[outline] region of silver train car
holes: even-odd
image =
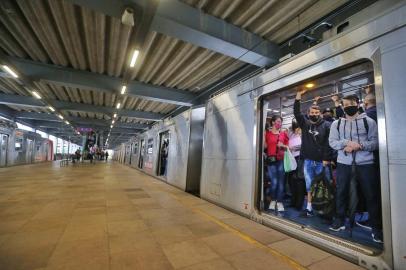
[[[53,141],[43,138],[37,133],[19,129],[12,123],[8,121],[0,121],[0,167],[4,167],[17,165],[30,164],[40,162],[53,160]]]
[[[200,184],[200,173],[201,167],[203,131],[205,115],[205,107],[197,107],[188,110],[170,119],[167,119],[155,125],[149,130],[139,135],[128,142],[115,149],[113,159],[147,173],[183,190],[195,194],[199,194]]]
[[[194,143],[200,149],[196,151],[191,147],[193,124],[192,110],[158,124],[130,142],[115,149],[114,159],[134,167],[187,191],[188,171],[194,171],[196,184],[200,176],[200,188],[196,189],[200,197],[328,251],[369,269],[406,269],[406,236],[403,232],[406,219],[403,209],[406,204],[406,183],[402,178],[406,173],[406,142],[402,137],[406,132],[406,127],[403,115],[406,96],[403,89],[406,84],[406,63],[406,1],[380,1],[365,12],[362,24],[358,21],[353,28],[335,36],[288,60],[213,97],[207,102],[204,117],[203,144],[200,136]],[[320,107],[332,107],[331,95],[357,94],[363,100],[367,88],[375,92],[377,104],[377,116],[379,148],[380,186],[384,244],[373,243],[369,238],[370,232],[354,231],[354,235],[336,234],[329,232],[328,226],[322,226],[316,222],[304,221],[297,217],[271,213],[267,210],[264,189],[265,178],[263,153],[264,145],[263,138],[267,117],[274,114],[282,115],[284,128],[288,128],[293,118],[293,104],[296,92],[310,82],[316,86],[302,99],[302,112],[307,110],[315,96],[321,96]],[[169,138],[169,151],[163,149],[166,139]],[[203,127],[203,121],[199,120],[199,134]],[[166,160],[162,158],[167,153]]]

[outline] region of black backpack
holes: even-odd
[[[368,135],[369,132],[369,126],[366,118],[363,118],[363,119],[364,126]],[[339,127],[340,129],[341,121],[341,117],[338,121],[337,125],[337,129],[339,136],[340,140],[341,139],[340,132]]]
[[[333,185],[326,179],[324,168],[321,174],[316,175],[314,179],[310,190],[312,197],[312,207],[315,212],[319,215],[324,217],[329,218],[333,217],[335,210],[335,194]]]

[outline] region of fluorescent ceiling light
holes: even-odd
[[[18,75],[6,65],[3,65],[3,69],[5,70],[15,78],[18,78]]]
[[[55,112],[55,110],[52,106],[48,106],[49,109],[53,112]]]
[[[64,119],[62,115],[58,115],[58,116],[60,119]]]
[[[113,125],[115,122],[115,120],[113,120],[112,123]]]
[[[126,91],[127,86],[125,85],[123,85],[121,90],[121,94],[124,94]]]
[[[40,99],[41,99],[41,97],[37,91],[32,91],[32,95],[33,94],[35,98]]]
[[[139,54],[139,51],[138,50],[134,50],[131,61],[130,66],[131,68],[135,66],[136,61]]]
[[[64,122],[68,125],[71,124],[67,121]]]
[[[117,113],[116,112],[113,116],[115,119],[117,117]]]
[[[116,108],[119,109],[120,109],[121,103],[117,103]]]
[[[111,125],[110,128],[113,128],[113,125]]]

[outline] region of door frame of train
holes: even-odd
[[[371,23],[338,36],[333,40],[316,46],[311,51],[307,51],[282,64],[283,71],[275,67],[275,76],[269,75],[263,77],[259,76],[258,86],[241,94],[251,94],[254,100],[255,134],[253,145],[255,150],[253,159],[254,167],[254,177],[252,203],[253,207],[251,217],[272,227],[276,228],[337,255],[357,263],[365,267],[380,269],[392,269],[393,265],[392,236],[392,229],[390,207],[388,152],[386,141],[386,124],[384,102],[384,94],[382,84],[381,45],[386,40],[380,39],[404,27],[404,22],[379,35],[370,35],[368,40],[359,41],[355,38],[351,40],[353,36],[357,34],[357,30],[368,30],[369,25],[373,30],[376,25],[373,18]],[[260,180],[262,183],[262,134],[259,134],[262,117],[262,101],[263,96],[298,83],[302,82],[304,78],[309,79],[337,69],[345,67],[363,60],[372,61],[373,65],[377,104],[379,129],[379,145],[381,169],[382,213],[384,236],[385,241],[382,253],[374,255],[368,255],[344,246],[332,243],[326,235],[317,231],[303,228],[297,224],[274,216],[265,216],[258,208],[259,204]],[[393,9],[381,16],[386,23],[396,23],[399,15],[406,6],[399,10]],[[398,12],[395,17],[388,14]],[[319,48],[320,54],[316,53]]]

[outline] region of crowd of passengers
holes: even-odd
[[[280,212],[286,211],[283,203],[285,195],[285,179],[290,190],[291,196],[290,206],[302,211],[300,217],[312,218],[315,214],[312,207],[312,196],[311,189],[314,179],[322,175],[330,182],[335,194],[335,207],[333,218],[329,219],[330,230],[337,232],[345,229],[348,213],[351,178],[355,177],[364,207],[368,213],[369,220],[365,222],[357,221],[358,225],[372,230],[372,240],[382,244],[382,222],[380,196],[380,190],[376,101],[374,94],[368,89],[361,108],[357,95],[347,95],[340,100],[338,96],[332,96],[335,108],[327,108],[322,112],[317,104],[319,97],[315,99],[305,115],[301,113],[301,98],[306,90],[298,90],[294,104],[294,117],[291,128],[287,130],[282,129],[282,117],[274,116],[268,120],[265,134],[265,144],[266,166],[269,183],[265,188],[270,210]],[[283,159],[288,148],[299,165],[296,171],[285,173]],[[297,190],[297,181],[304,178],[303,191]]]

